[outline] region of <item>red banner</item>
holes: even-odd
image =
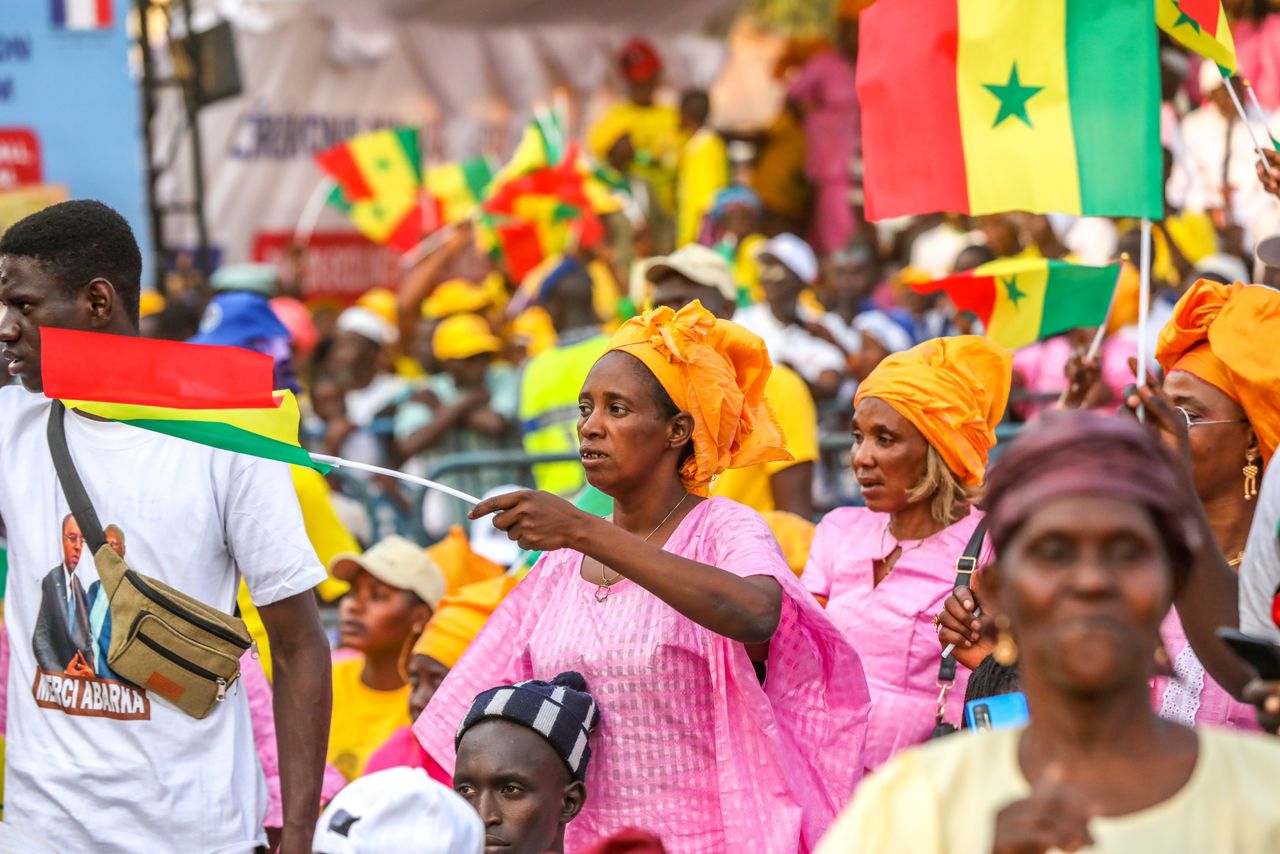
[[[375,244],[356,232],[313,232],[302,255],[302,291],[304,300],[350,304],[372,287],[396,288],[400,274],[398,253],[388,247]],[[296,263],[290,252],[294,237],[292,232],[256,232],[251,251],[253,260],[272,264],[284,271]]]
[[[43,183],[43,175],[39,141],[34,131],[28,128],[0,128],[0,189],[8,189],[21,186]]]

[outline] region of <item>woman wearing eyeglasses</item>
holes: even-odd
[[[1185,424],[1189,434],[1193,482],[1218,545],[1229,566],[1238,572],[1257,502],[1258,486],[1280,438],[1280,292],[1260,285],[1224,284],[1201,279],[1183,295],[1159,338],[1155,356],[1165,372],[1161,398]],[[1256,729],[1254,709],[1233,699],[1205,670],[1189,644],[1177,612],[1172,610],[1162,626],[1162,635],[1174,676],[1157,678],[1153,690],[1154,707],[1162,717],[1185,725],[1206,724]]]
[[[1161,388],[1151,387],[1147,414],[1171,446],[1189,445],[1192,479],[1217,544],[1228,565],[1238,571],[1253,518],[1262,471],[1280,442],[1280,323],[1280,292],[1260,285],[1224,284],[1201,279],[1183,295],[1159,338],[1155,355],[1166,374]],[[1170,611],[1160,632],[1173,676],[1153,680],[1153,703],[1160,716],[1185,725],[1202,724],[1256,729],[1254,708],[1239,702],[1209,675],[1191,647],[1177,610]],[[990,640],[981,640],[972,609],[978,598],[963,588],[948,599],[942,617],[941,642],[958,642],[962,659],[992,648]],[[1221,603],[1207,601],[1211,596],[1179,600],[1179,607],[1201,606],[1205,612]]]

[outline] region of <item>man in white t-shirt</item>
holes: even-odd
[[[799,303],[801,293],[816,281],[819,273],[818,261],[811,248],[800,237],[785,233],[772,238],[761,247],[758,257],[762,268],[761,279],[766,301],[737,311],[733,320],[763,339],[773,362],[788,365],[805,379],[815,400],[831,399],[838,392],[846,362],[845,353],[832,342],[830,333],[817,322],[805,318]]]
[[[52,631],[84,623],[85,597],[77,594],[58,602],[58,582],[71,578],[88,591],[98,576],[91,556],[58,542],[76,531],[52,465],[46,434],[51,401],[42,396],[40,326],[136,336],[141,258],[129,226],[116,212],[95,201],[71,201],[48,208],[11,226],[0,240],[0,361],[23,385],[0,388],[0,515],[8,532],[9,567],[3,624],[11,639],[6,738],[5,821],[65,851],[247,852],[264,843],[265,783],[255,750],[246,695],[236,685],[203,721],[191,718],[154,693],[100,670],[71,633],[76,650],[67,664],[36,654],[43,612],[58,613]],[[330,705],[329,654],[311,589],[326,576],[309,543],[286,466],[68,412],[64,423],[71,456],[99,516],[127,535],[129,565],[214,607],[230,610],[243,575],[271,640],[275,677],[275,711],[284,805],[283,852],[307,852],[318,811]],[[43,581],[56,563],[53,600],[42,607]]]

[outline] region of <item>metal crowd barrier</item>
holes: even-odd
[[[422,519],[427,490],[402,483],[395,485],[402,491],[394,499],[382,493],[369,479],[338,469],[333,473],[342,485],[344,494],[363,505],[371,521],[375,540],[391,533],[399,533],[426,544],[434,539],[425,529]],[[819,438],[820,457],[815,468],[815,489],[818,498],[817,505],[823,511],[839,506],[855,506],[863,504],[848,462],[853,438],[846,433],[824,433]],[[544,463],[579,461],[577,452],[532,455],[518,449],[481,452],[467,452],[449,455],[437,460],[429,467],[425,476],[434,480],[446,479],[453,475],[493,467],[503,467],[519,473],[513,481],[530,489],[534,484],[532,466]],[[996,428],[997,444],[991,455],[995,460],[1009,440],[1016,436],[1023,424],[1003,423]]]

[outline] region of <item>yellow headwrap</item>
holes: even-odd
[[[412,654],[431,657],[449,668],[453,668],[494,610],[518,582],[514,577],[502,575],[488,580],[471,584],[443,599],[412,649]]]
[[[606,351],[621,350],[637,358],[651,371],[679,409],[694,416],[693,441],[694,453],[680,472],[683,483],[693,493],[705,496],[712,478],[724,470],[765,462],[791,460],[779,425],[764,398],[764,387],[773,366],[763,340],[733,322],[717,319],[696,300],[676,312],[664,306],[627,321],[613,336]]]
[[[505,573],[505,569],[472,551],[470,547],[468,538],[461,525],[455,525],[441,541],[425,550],[446,579],[446,595],[453,594],[468,585],[497,577]]]
[[[1225,285],[1209,280],[1199,280],[1178,300],[1172,318],[1160,333],[1155,353],[1156,359],[1166,371],[1183,370],[1218,388],[1240,404],[1258,438],[1265,465],[1280,443],[1280,360],[1276,355],[1276,342],[1280,337],[1280,292],[1264,286],[1240,284]]]
[[[959,336],[931,340],[884,359],[858,387],[854,405],[871,396],[883,400],[914,425],[965,485],[978,486],[983,482],[989,451],[996,444],[995,427],[1004,415],[1011,385],[1012,353],[979,336]]]

